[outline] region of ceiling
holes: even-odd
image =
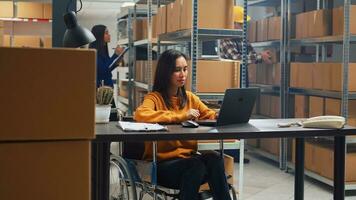
[[[85,17],[86,19],[95,18],[108,18],[113,17],[115,18],[120,11],[120,7],[124,4],[137,2],[136,1],[138,0],[82,0],[83,2],[83,6],[82,10],[78,13],[78,17]],[[77,6],[79,9],[80,4],[78,0],[77,2]]]

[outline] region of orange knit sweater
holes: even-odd
[[[187,120],[186,112],[190,109],[195,109],[199,110],[200,114],[199,119],[214,119],[216,113],[203,104],[198,97],[191,92],[187,91],[187,97],[188,101],[184,108],[179,109],[179,103],[177,97],[172,97],[171,100],[173,108],[169,110],[166,106],[164,102],[163,97],[157,92],[152,92],[147,94],[144,99],[142,105],[137,108],[135,112],[134,119],[139,122],[160,123],[179,123],[183,121]],[[157,143],[158,149],[157,160],[164,160],[174,158],[185,158],[190,157],[191,154],[197,150],[197,143],[195,140],[185,141],[176,140],[174,141],[160,141]],[[152,142],[145,142],[145,150],[143,158],[146,160],[152,160]]]

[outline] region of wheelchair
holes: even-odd
[[[150,196],[153,200],[155,196],[159,200],[179,200],[179,190],[176,190],[152,184],[153,183],[151,174],[154,174],[153,170],[155,167],[155,163],[141,160],[144,149],[144,142],[126,142],[121,144],[122,156],[111,155],[110,160],[110,200],[143,200],[146,196]],[[199,194],[201,200],[212,199],[211,191],[201,191]],[[230,194],[233,200],[237,200],[236,192],[233,186],[229,184]]]

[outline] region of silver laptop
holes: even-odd
[[[220,126],[233,124],[246,123],[249,121],[256,99],[259,94],[260,90],[259,88],[233,88],[231,89],[226,89],[225,93],[220,111],[217,120],[199,120],[195,121],[200,125],[211,126]]]

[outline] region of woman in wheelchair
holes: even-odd
[[[197,141],[158,141],[157,160],[157,178],[158,184],[167,187],[180,190],[179,200],[193,200],[198,199],[199,188],[202,183],[208,182],[214,200],[230,200],[228,184],[225,176],[223,159],[220,154],[214,151],[209,151],[202,153],[197,153]],[[135,111],[134,119],[139,122],[164,123],[179,123],[187,120],[196,119],[212,119],[216,118],[216,113],[203,104],[197,96],[190,92],[185,90],[185,85],[188,75],[188,71],[187,57],[181,52],[174,50],[166,50],[159,58],[155,75],[153,91],[146,95],[142,104]],[[152,142],[145,143],[145,150],[143,158],[147,160],[152,160]]]

